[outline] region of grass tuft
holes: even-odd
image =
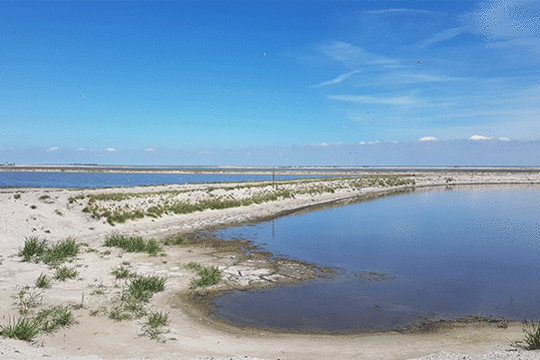
[[[191,284],[193,289],[203,286],[208,286],[217,284],[221,279],[221,272],[218,268],[213,266],[209,267],[203,266],[197,263],[191,262],[186,266],[196,271],[201,278],[199,279],[193,280]]]
[[[65,261],[78,255],[79,251],[79,246],[74,239],[68,238],[57,243],[51,247],[49,247],[46,240],[40,240],[39,237],[30,237],[25,240],[24,248],[19,252],[18,256],[23,257],[23,261],[32,261],[37,262],[41,261],[49,265],[57,265]]]
[[[536,350],[540,349],[540,323],[536,324],[535,325],[534,320],[533,320],[530,325],[525,319],[525,324],[529,328],[525,328],[522,330],[526,333],[525,341],[528,345],[529,346],[529,350]]]
[[[104,246],[111,247],[119,247],[125,251],[130,252],[146,253],[152,256],[156,256],[159,253],[163,251],[161,247],[157,241],[153,239],[146,241],[140,236],[128,236],[116,233],[114,233],[107,237]]]
[[[176,236],[167,238],[164,242],[164,245],[189,245],[189,244],[188,240],[184,237],[180,235],[178,235]]]
[[[28,237],[25,241],[24,248],[19,252],[18,256],[23,257],[23,261],[32,261],[39,262],[39,258],[47,251],[47,244],[46,240],[39,240],[39,237],[36,236],[32,237]]]
[[[151,312],[149,316],[148,315],[148,320],[145,324],[142,329],[142,335],[148,336],[152,339],[160,340],[160,336],[163,332],[162,328],[168,325],[169,321],[168,314],[160,312]]]
[[[50,280],[47,276],[42,273],[41,273],[39,277],[37,279],[35,285],[38,288],[45,289],[50,287]]]
[[[113,270],[111,273],[112,274],[117,278],[115,279],[125,279],[132,278],[136,276],[136,274],[131,272],[130,269],[122,265],[118,268]]]
[[[130,281],[128,286],[127,293],[131,297],[139,301],[148,302],[154,293],[160,292],[164,290],[164,285],[166,281],[166,277],[150,276],[137,276]]]
[[[4,326],[0,325],[0,335],[9,338],[26,341],[32,341],[35,336],[37,336],[40,331],[40,325],[38,321],[33,318],[22,317],[13,322],[8,325]]]
[[[37,314],[36,319],[39,322],[41,330],[45,332],[51,332],[61,327],[67,327],[72,325],[76,323],[75,318],[68,306],[54,306],[54,307],[47,309],[42,310]]]
[[[77,277],[78,273],[75,269],[66,267],[67,266],[65,266],[57,268],[55,279],[62,281],[64,281],[68,279],[72,279]]]

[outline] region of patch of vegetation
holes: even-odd
[[[529,351],[530,350],[536,350],[540,349],[540,323],[535,324],[533,319],[533,321],[529,324],[526,319],[524,322],[527,327],[523,329],[524,333],[526,334],[525,339],[526,344],[527,343]]]
[[[26,341],[30,341],[41,332],[51,332],[61,327],[66,327],[76,323],[74,316],[68,306],[55,306],[51,308],[42,310],[35,316],[25,316],[20,318],[15,321],[10,321],[10,324],[5,326],[0,325],[0,335],[6,337]]]
[[[111,272],[116,278],[117,279],[125,279],[132,278],[136,276],[136,274],[131,272],[129,268],[125,267],[123,266],[125,265],[121,265],[119,268],[115,269]]]
[[[213,266],[209,267],[203,266],[197,263],[191,262],[186,266],[192,269],[202,278],[193,280],[191,284],[193,289],[198,287],[214,285],[218,283],[221,279],[221,272],[218,268]]]
[[[40,200],[44,200],[50,198],[48,195],[42,195],[44,196],[40,196],[39,199]]]
[[[127,295],[133,298],[144,302],[148,302],[154,293],[160,292],[164,290],[164,285],[166,281],[166,277],[152,276],[137,276],[129,281],[127,291]]]
[[[39,322],[33,318],[23,317],[11,322],[10,320],[11,324],[4,326],[0,324],[0,335],[9,338],[26,341],[32,341],[34,337],[39,334],[40,330]]]
[[[158,242],[154,239],[146,240],[139,236],[128,236],[115,233],[106,238],[104,246],[111,247],[118,247],[128,252],[140,252],[149,254],[151,256],[156,256],[163,251],[161,247]]]
[[[68,279],[72,279],[77,277],[78,273],[75,269],[66,267],[67,266],[65,266],[57,268],[55,279],[62,281],[64,281]]]
[[[17,297],[16,304],[21,315],[28,315],[31,311],[31,309],[35,308],[41,305],[43,298],[42,291],[36,291],[35,289],[31,289],[28,285],[20,288],[19,292],[17,293]]]
[[[67,327],[72,325],[76,323],[75,318],[68,306],[54,306],[54,307],[47,309],[42,310],[37,314],[36,319],[39,322],[41,330],[45,332],[51,332],[61,327]]]
[[[167,326],[169,322],[168,314],[160,312],[153,312],[148,315],[148,320],[143,326],[141,335],[148,336],[152,339],[160,340],[160,336],[163,332],[163,327]]]
[[[21,195],[22,194],[14,194],[14,199],[20,199]]]
[[[164,240],[164,245],[189,245],[189,242],[184,236],[180,235],[175,235],[177,236],[170,237]]]
[[[69,238],[62,240],[51,247],[47,249],[47,250],[42,257],[42,261],[47,264],[52,265],[57,265],[73,258],[79,254],[79,246],[73,238]]]
[[[78,255],[79,251],[79,246],[74,239],[70,238],[65,239],[57,243],[51,247],[47,244],[47,240],[39,240],[39,237],[30,237],[25,240],[24,248],[19,252],[18,256],[23,257],[23,261],[32,261],[37,262],[41,261],[49,265],[55,266],[72,258]]]
[[[46,252],[48,248],[46,240],[39,240],[39,237],[30,237],[25,240],[24,248],[18,253],[18,256],[23,257],[23,261],[32,261],[39,262],[40,257]]]
[[[60,210],[55,210],[55,213],[60,216],[63,216],[62,212],[58,211]]]
[[[30,207],[31,209],[35,209],[38,207],[34,205],[31,205]]]
[[[50,287],[50,280],[47,276],[42,273],[41,273],[37,279],[35,285],[38,288],[45,289]]]

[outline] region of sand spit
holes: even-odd
[[[34,345],[10,339],[0,339],[0,359],[27,359],[49,356],[53,359],[78,358],[90,359],[135,358],[183,359],[204,358],[243,358],[247,355],[263,359],[406,359],[421,357],[442,352],[457,354],[478,354],[499,351],[512,356],[539,356],[538,352],[511,351],[516,349],[510,342],[523,340],[522,324],[512,323],[505,329],[486,322],[458,325],[420,333],[400,333],[394,332],[340,336],[295,334],[284,334],[227,327],[206,316],[196,308],[181,303],[182,294],[188,294],[195,272],[185,266],[191,262],[220,267],[224,279],[213,289],[269,286],[324,275],[325,271],[313,265],[283,260],[269,261],[267,254],[255,252],[247,256],[234,247],[215,247],[203,241],[198,231],[265,219],[303,209],[403,190],[478,184],[540,184],[540,175],[536,172],[453,172],[377,173],[358,178],[285,181],[261,183],[180,185],[100,189],[56,189],[0,188],[0,325],[5,325],[19,316],[21,289],[28,285],[37,305],[30,312],[55,305],[70,305],[78,323],[70,327],[37,336]],[[126,283],[110,273],[122,267],[140,276],[166,276],[165,290],[154,295],[146,306],[148,311],[169,313],[169,322],[157,341],[143,334],[145,317],[117,322],[109,318],[110,311],[117,305]],[[64,281],[52,280],[50,288],[41,290],[34,285],[41,273],[52,279],[56,270],[42,263],[24,262],[17,255],[30,235],[53,242],[73,236],[81,245],[80,254],[67,266],[78,271],[77,278]],[[163,246],[167,256],[152,257],[103,246],[105,238],[114,232],[159,239],[183,232],[197,244],[188,246]]]

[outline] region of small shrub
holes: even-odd
[[[62,212],[58,211],[60,210],[55,210],[55,213],[60,216],[63,216]]]
[[[44,196],[40,196],[39,199],[40,200],[44,200],[50,198],[48,195],[42,195]]]
[[[31,205],[30,207],[31,209],[35,209],[38,207],[34,205]]]
[[[35,336],[39,333],[40,329],[39,323],[36,319],[23,317],[14,322],[9,325],[5,326],[0,325],[0,335],[9,338],[26,341],[32,341]]]
[[[61,281],[65,281],[67,279],[72,279],[77,277],[78,273],[75,269],[73,269],[69,268],[65,266],[57,269],[57,272],[54,278]]]
[[[14,199],[20,199],[21,195],[19,194],[14,194]]]
[[[50,287],[50,280],[47,276],[42,273],[41,273],[39,277],[37,278],[36,283],[35,282],[36,287],[44,289]]]

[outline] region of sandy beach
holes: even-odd
[[[40,334],[30,343],[0,337],[0,359],[25,359],[47,357],[54,359],[76,358],[87,359],[177,359],[250,357],[264,359],[413,359],[443,352],[453,354],[478,354],[495,353],[523,358],[540,358],[539,351],[527,351],[511,343],[524,340],[521,322],[510,322],[507,328],[483,321],[441,325],[430,331],[395,332],[343,335],[282,334],[265,331],[232,328],[209,317],[198,308],[183,302],[197,273],[185,266],[192,262],[219,267],[223,274],[221,282],[211,289],[229,289],[269,286],[298,282],[315,275],[312,265],[286,261],[270,264],[264,255],[244,256],[238,248],[217,249],[197,238],[198,232],[267,219],[303,209],[338,205],[343,202],[380,196],[398,191],[428,190],[433,188],[466,185],[503,185],[540,184],[540,174],[536,172],[466,172],[371,173],[362,178],[309,179],[269,182],[172,185],[98,189],[0,188],[0,325],[6,325],[20,316],[20,292],[26,286],[36,294],[36,310],[56,305],[71,305],[77,324],[49,333]],[[140,276],[155,275],[166,277],[165,289],[152,297],[147,306],[149,311],[169,313],[169,322],[157,340],[144,335],[142,319],[118,321],[109,318],[108,314],[118,301],[124,284],[110,272],[124,265]],[[18,254],[29,237],[38,237],[52,243],[71,237],[80,245],[80,253],[68,266],[78,271],[77,277],[66,281],[52,280],[50,288],[40,289],[34,285],[41,274],[53,279],[56,270],[41,262],[23,262]],[[142,253],[129,253],[117,248],[104,246],[105,238],[115,233],[160,240],[182,233],[193,245],[163,245],[164,256],[152,256]]]

